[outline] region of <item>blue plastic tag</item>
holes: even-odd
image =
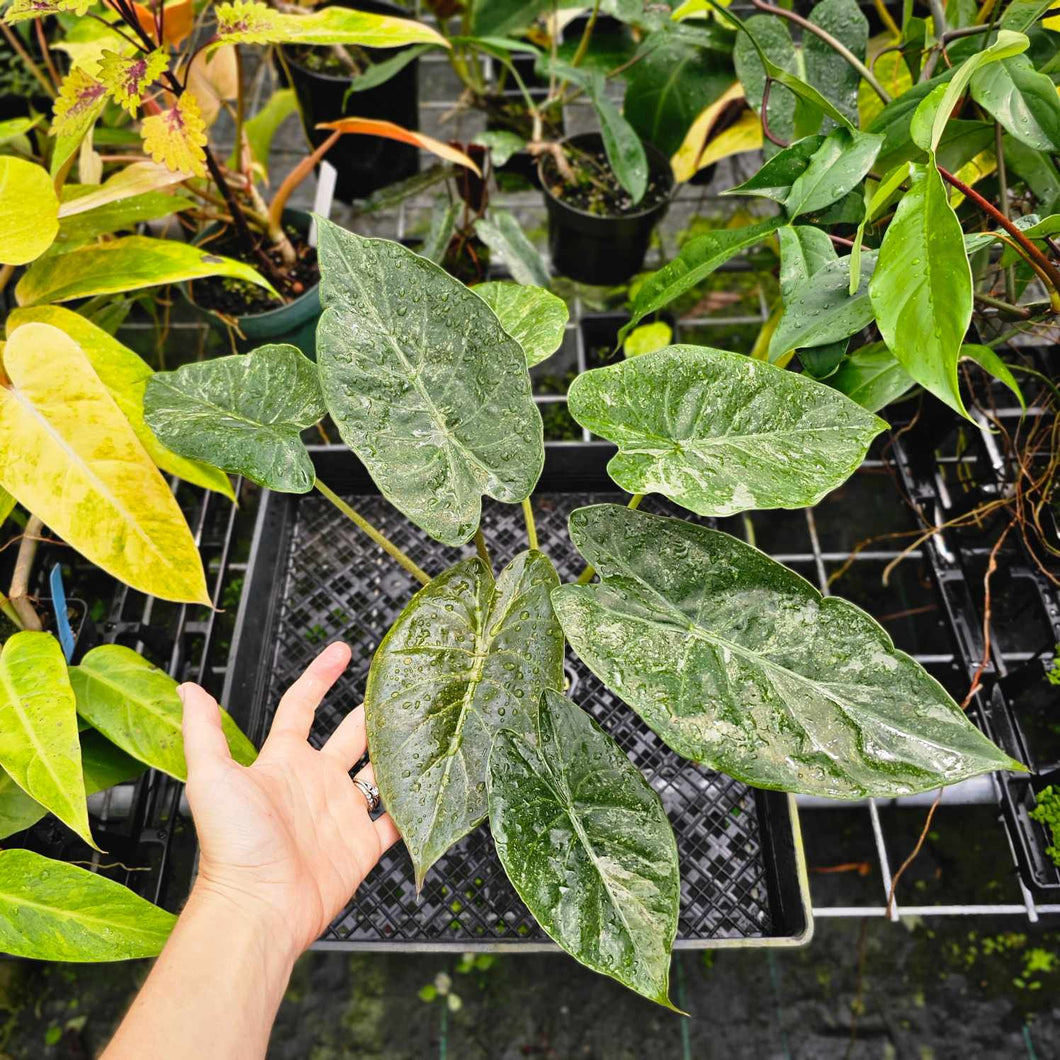
[[[67,611],[67,604],[60,563],[55,563],[51,570],[49,581],[53,608],[59,640],[67,663],[71,661],[74,649],[74,638]]]

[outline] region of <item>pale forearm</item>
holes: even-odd
[[[296,954],[283,944],[283,934],[234,898],[198,887],[192,894],[166,946],[104,1055],[102,1060],[140,1060],[147,1055],[162,1060],[206,1057],[219,1059],[264,1057],[273,1020],[285,990]]]

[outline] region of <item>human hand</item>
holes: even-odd
[[[245,768],[232,760],[221,727],[217,702],[199,686],[188,682],[179,688],[184,706],[183,728],[188,772],[187,793],[199,839],[200,861],[193,896],[230,901],[233,909],[260,918],[271,939],[289,947],[293,959],[319,937],[399,834],[386,813],[372,822],[365,797],[348,774],[366,750],[364,706],[349,712],[319,752],[306,742],[317,706],[350,662],[350,648],[337,642],[327,647],[282,697],[269,734],[254,765]],[[356,779],[375,784],[371,763],[358,772]]]

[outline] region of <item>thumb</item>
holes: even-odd
[[[177,692],[183,704],[183,729],[185,757],[189,775],[231,761],[230,751],[221,724],[220,709],[214,698],[198,685],[193,683],[185,683],[178,687]]]

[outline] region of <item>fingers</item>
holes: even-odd
[[[349,770],[358,762],[365,752],[366,746],[365,714],[363,704],[346,715],[322,747],[321,753],[335,759],[345,770]]]
[[[215,700],[197,684],[185,683],[178,687],[177,692],[183,704],[183,729],[185,757],[189,775],[231,761],[230,751],[221,726],[220,710]]]
[[[325,648],[284,694],[277,709],[268,739],[277,734],[289,734],[305,740],[308,736],[315,712],[324,696],[348,665],[351,654],[349,647],[341,642],[336,642]]]

